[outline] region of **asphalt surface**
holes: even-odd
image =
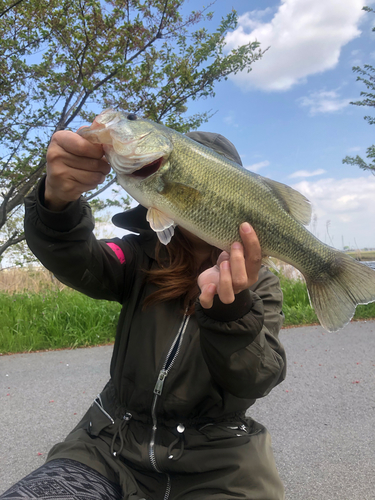
[[[308,327],[282,330],[281,337],[288,354],[288,373],[286,381],[272,391],[270,395],[256,403],[249,413],[257,420],[267,426],[272,435],[274,452],[280,475],[286,485],[286,500],[375,500],[375,321],[352,323],[338,333],[327,333],[320,327]],[[74,426],[108,379],[112,346],[94,348],[14,355],[0,357],[0,492],[43,463],[50,447],[65,436]]]

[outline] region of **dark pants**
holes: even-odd
[[[18,482],[2,495],[0,495],[0,500],[27,500],[31,499],[56,500],[122,500],[122,495],[121,488],[117,485],[113,483],[96,471],[85,465],[75,461],[67,459],[58,459],[47,463]]]

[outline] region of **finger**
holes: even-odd
[[[244,250],[245,262],[246,270],[249,282],[249,286],[254,283],[258,280],[258,276],[259,270],[261,266],[262,260],[262,253],[259,241],[257,236],[253,228],[247,223],[243,223],[240,227],[240,235],[243,242]]]
[[[50,171],[52,169],[58,173],[59,167],[63,169],[66,167],[76,170],[83,171],[87,171],[89,174],[98,172],[103,175],[106,175],[110,172],[111,168],[106,159],[102,157],[99,159],[89,157],[77,156],[65,150],[57,144],[51,144],[47,152],[47,167]]]
[[[248,278],[243,246],[238,242],[234,242],[231,247],[230,260],[230,264],[232,279],[232,283],[235,294],[239,292],[248,288]]]
[[[225,261],[223,260],[228,260],[228,262],[230,258],[230,254],[228,252],[224,251],[219,255],[217,262],[217,265],[220,266],[221,262]]]
[[[71,181],[77,184],[77,189],[83,192],[89,191],[97,188],[99,184],[101,184],[105,181],[106,177],[102,172],[98,171],[93,171],[95,172],[90,171],[75,169],[73,173],[66,181]]]
[[[76,177],[69,176],[69,177],[56,175],[52,177],[49,175],[47,170],[47,174],[45,188],[45,201],[47,208],[51,208],[55,207],[56,210],[61,209],[66,204],[79,198],[83,193],[94,189],[105,180],[105,176],[101,175],[101,177],[94,175],[84,182],[83,182],[79,175]]]
[[[224,304],[228,304],[233,302],[235,298],[232,281],[232,277],[231,273],[230,264],[228,260],[224,260],[220,265],[220,273],[219,280],[218,295],[220,299]]]
[[[203,308],[208,309],[212,307],[215,294],[216,294],[216,285],[212,283],[203,286],[199,298],[199,300]]]
[[[105,176],[110,172],[111,168],[108,162],[105,158],[97,159],[86,157],[79,157],[74,155],[70,155],[65,157],[65,164],[71,168],[78,170],[85,171],[89,173],[97,172]]]
[[[110,166],[104,155],[104,151],[102,145],[98,144],[93,144],[77,134],[69,131],[60,131],[53,135],[47,154],[47,163],[52,164],[62,162],[68,167],[80,170],[97,171],[101,172],[104,176],[110,172]]]
[[[99,170],[91,170],[93,171],[82,169],[69,167],[63,160],[59,162],[52,163],[47,163],[47,178],[49,186],[60,191],[75,189],[81,193],[95,188],[105,180],[105,173]]]
[[[82,137],[76,133],[69,131],[59,131],[54,134],[51,140],[51,144],[53,141],[66,151],[74,155],[84,157],[97,159],[101,159],[105,153],[101,144],[93,144]]]

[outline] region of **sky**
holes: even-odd
[[[360,92],[366,88],[356,78],[352,66],[375,65],[375,34],[371,31],[375,23],[375,15],[361,10],[364,5],[372,5],[374,1],[366,0],[218,0],[209,9],[215,13],[212,21],[207,23],[207,28],[213,30],[222,17],[233,8],[239,15],[238,28],[227,36],[227,50],[254,40],[259,41],[262,49],[268,49],[261,60],[254,63],[252,72],[237,75],[216,85],[216,97],[189,104],[189,113],[211,110],[216,114],[200,129],[223,134],[236,145],[245,167],[264,176],[289,185],[301,192],[312,202],[313,221],[308,228],[322,241],[337,248],[375,248],[375,176],[356,167],[341,163],[345,155],[366,157],[366,149],[374,143],[375,126],[370,126],[363,117],[372,114],[371,109],[349,104],[360,98]],[[189,0],[185,8],[196,10],[202,7],[202,1]]]

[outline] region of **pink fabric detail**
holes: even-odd
[[[121,264],[125,263],[125,256],[123,252],[119,246],[114,243],[108,242],[107,243],[107,244],[114,252],[119,260]]]

